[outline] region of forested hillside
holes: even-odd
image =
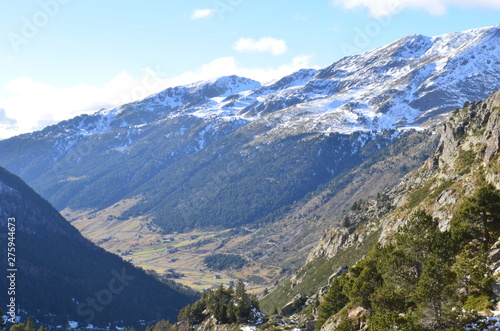
[[[66,325],[70,320],[83,327],[90,325],[104,327],[108,325],[141,327],[141,323],[153,323],[162,319],[175,320],[180,309],[197,299],[198,294],[173,282],[163,283],[115,255],[111,254],[96,246],[86,239],[59,214],[51,205],[32,190],[18,177],[0,167],[0,224],[3,234],[0,238],[0,250],[5,258],[0,261],[1,272],[0,285],[2,289],[12,288],[14,282],[14,291],[7,297],[7,292],[2,294],[2,307],[6,307],[11,298],[15,298],[15,314],[25,320],[30,315],[47,326]],[[15,275],[14,280],[7,278],[13,268]],[[8,248],[14,259],[7,259]]]

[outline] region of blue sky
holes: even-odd
[[[431,36],[479,27],[499,24],[500,4],[497,0],[318,0],[314,1],[210,0],[171,1],[167,0],[131,1],[62,0],[14,1],[0,0],[2,7],[0,14],[0,139],[33,130],[82,113],[90,113],[144,97],[168,87],[229,74],[236,74],[266,82],[283,76],[304,67],[324,67],[345,56],[369,50],[415,33]]]

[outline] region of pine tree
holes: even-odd
[[[473,196],[467,198],[460,206],[458,210],[452,219],[450,229],[454,239],[462,245],[474,239],[480,239],[487,244],[492,244],[490,232],[494,232],[498,235],[500,224],[500,191],[495,189],[493,185],[489,184],[485,184],[478,189]]]
[[[347,296],[343,292],[344,290],[345,274],[342,274],[341,276],[334,279],[331,284],[329,288],[328,292],[323,299],[319,307],[319,311],[318,318],[316,324],[316,328],[318,331],[329,318],[338,312],[347,304],[349,300]]]
[[[404,226],[400,228],[398,233],[395,237],[395,244],[397,248],[401,250],[406,257],[410,268],[407,272],[414,275],[415,280],[419,278],[422,272],[425,259],[431,252],[431,247],[430,242],[438,229],[432,217],[422,210],[419,210],[412,214],[410,218]]]
[[[377,261],[377,268],[382,277],[382,286],[378,287],[371,296],[372,306],[377,313],[384,314],[393,311],[399,313],[404,313],[410,307],[414,305],[411,298],[408,294],[414,291],[418,283],[418,277],[415,266],[418,264],[414,259],[409,257],[404,250],[391,244],[388,244],[384,247],[376,246],[375,250],[376,254],[372,253]]]
[[[464,247],[461,253],[457,257],[452,269],[456,274],[457,285],[462,300],[471,295],[490,294],[493,281],[492,275],[492,271],[489,266],[488,255],[484,246],[477,241],[473,241]]]
[[[413,317],[414,316],[400,314],[394,311],[390,311],[385,313],[375,313],[370,316],[369,323],[370,327],[370,331],[386,331],[391,330],[420,331],[423,329],[417,325]]]
[[[246,322],[249,318],[251,313],[252,306],[249,295],[246,292],[245,285],[241,279],[236,283],[235,296],[235,302],[236,304],[235,311],[238,323]]]
[[[190,315],[190,319],[193,325],[196,325],[201,323],[206,317],[204,313],[206,306],[205,300],[201,299],[197,301],[191,306]]]
[[[260,307],[259,300],[256,294],[250,294],[249,299],[250,297],[250,302],[252,307],[260,311]]]
[[[356,329],[353,324],[353,323],[347,316],[343,316],[339,323],[335,329],[337,331],[356,331]]]
[[[221,283],[219,288],[215,291],[210,291],[207,297],[207,307],[211,313],[219,323],[226,324],[228,321],[228,306],[231,301],[234,292],[231,286],[227,291]]]
[[[24,323],[18,323],[20,324],[15,324],[11,326],[10,331],[27,331],[26,328],[26,324]]]
[[[444,328],[449,323],[444,319],[449,311],[453,310],[449,304],[456,301],[454,297],[454,290],[453,283],[455,276],[450,267],[444,260],[435,254],[431,254],[427,259],[414,296],[423,319],[423,324],[432,328]]]
[[[193,323],[191,311],[191,305],[187,305],[187,306],[181,309],[178,315],[178,319],[179,323],[188,327],[189,328],[194,325]]]
[[[36,329],[36,327],[32,317],[33,316],[29,316],[26,324],[26,331],[35,331]]]
[[[227,307],[227,323],[229,323],[230,324],[239,322],[238,317],[236,310],[237,310],[237,306],[235,306],[234,302],[230,302]]]
[[[370,297],[376,290],[376,289],[382,285],[382,277],[377,269],[377,261],[370,257],[358,262],[354,267],[350,268],[350,275],[349,280],[346,285],[345,291],[348,296],[350,301],[367,309],[372,309]]]
[[[10,329],[12,331],[35,331],[36,329],[36,327],[33,319],[30,315],[26,323],[21,323],[12,325]]]

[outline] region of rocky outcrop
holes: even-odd
[[[348,228],[341,228],[339,229],[331,230],[324,234],[319,245],[315,247],[309,256],[307,262],[311,261],[318,257],[330,258],[336,255],[339,250],[345,248],[355,245],[359,244],[363,239],[356,233],[350,233]]]
[[[297,312],[301,310],[307,298],[303,297],[301,294],[297,294],[295,297],[282,308],[280,314],[283,316],[290,316]]]
[[[348,266],[341,266],[337,271],[332,274],[328,280],[328,284],[330,285],[334,279],[338,277],[344,273],[347,273],[349,269]]]
[[[362,307],[358,306],[353,308],[346,311],[343,311],[327,320],[325,324],[322,326],[321,331],[334,331],[338,329],[342,323],[348,322],[354,330],[363,331],[368,330],[367,319],[368,311]]]
[[[319,244],[311,251],[306,262],[310,262],[319,257],[329,259],[335,256],[340,251],[352,247],[358,247],[363,245],[365,239],[372,233],[379,231],[379,220],[392,210],[392,203],[390,197],[384,194],[380,194],[377,199],[369,201],[359,201],[354,204],[350,211],[345,217],[343,223],[348,223],[349,227],[334,228],[324,233]]]
[[[210,317],[203,321],[203,323],[199,325],[196,329],[198,331],[207,331],[218,330],[222,331],[223,330],[227,330],[227,327],[225,327],[219,326],[217,321],[214,316],[210,316]]]
[[[452,111],[450,119],[442,126],[439,145],[431,158],[416,171],[408,175],[397,185],[387,193],[391,197],[396,210],[381,221],[382,233],[381,238],[382,242],[401,225],[412,211],[418,209],[424,209],[439,221],[441,230],[446,230],[459,202],[465,197],[472,194],[482,178],[500,189],[500,167],[498,161],[498,157],[500,150],[500,91],[496,91],[486,101],[466,102],[464,109]]]
[[[438,160],[439,167],[442,168],[447,165],[455,168],[453,162],[456,158],[459,151],[464,147],[476,147],[471,144],[482,144],[483,152],[483,164],[487,164],[499,152],[500,146],[500,90],[485,101],[481,102],[465,103],[466,107],[461,110],[455,110],[447,123],[443,125],[443,132],[441,141],[437,151],[433,158]]]
[[[488,252],[488,259],[489,257],[490,266],[492,270],[494,275],[500,273],[500,237],[499,240],[493,245],[492,246]]]

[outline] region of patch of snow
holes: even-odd
[[[478,330],[479,325],[485,324],[488,326],[481,331],[498,330],[500,329],[500,317],[488,317],[478,321],[477,323],[473,323],[470,325],[466,326],[465,330]]]

